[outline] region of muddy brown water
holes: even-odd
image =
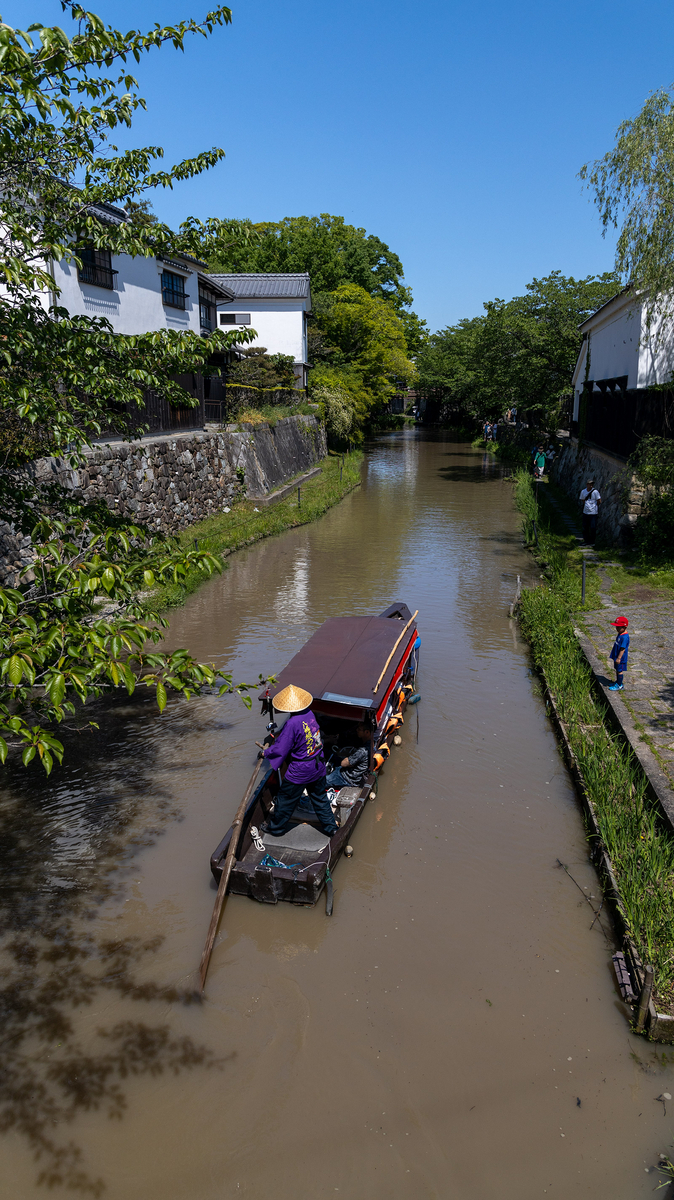
[[[100,712],[100,735],[70,736],[68,764],[47,783],[34,772],[6,776],[0,801],[0,900],[8,981],[3,991],[0,1195],[8,1197],[101,1194],[113,1200],[212,1200],[226,1197],[373,1200],[526,1200],[543,1195],[631,1200],[653,1194],[657,1157],[672,1147],[674,1110],[655,1098],[674,1089],[674,1074],[666,1056],[629,1033],[610,971],[611,948],[580,892],[555,863],[564,861],[582,889],[598,897],[576,801],[530,669],[527,649],[507,612],[518,572],[531,579],[534,565],[523,549],[510,486],[495,466],[465,445],[407,432],[381,438],[368,455],[360,488],[318,522],[244,551],[172,617],[169,641],[230,668],[238,680],[280,669],[327,616],[378,612],[396,598],[420,610],[422,702],[406,717],[403,739],[354,835],[355,854],[336,867],[335,913],[229,898],[211,966],[204,1004],[193,1003],[196,972],[214,897],[207,860],[230,820],[253,766],[252,743],[264,730],[261,718],[230,697],[172,701],[161,719],[144,699],[120,701]]]

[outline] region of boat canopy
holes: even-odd
[[[396,603],[379,616],[363,616],[332,618],[326,621],[313,635],[279,675],[274,691],[279,691],[291,683],[310,691],[317,707],[345,706],[376,712],[385,700],[416,637],[416,622],[405,604]],[[380,677],[395,646],[395,651],[379,683]],[[409,627],[396,647],[396,643],[409,621]]]

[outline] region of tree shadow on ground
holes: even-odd
[[[84,1113],[98,1111],[120,1120],[126,1109],[123,1081],[134,1076],[153,1076],[195,1068],[222,1069],[226,1061],[190,1038],[174,1034],[165,1020],[165,1005],[192,1005],[201,1001],[196,991],[147,981],[148,966],[162,939],[127,938],[114,941],[98,935],[96,917],[102,903],[120,898],[125,887],[118,866],[129,861],[135,850],[152,844],[168,822],[180,816],[168,795],[155,785],[151,774],[162,737],[175,738],[175,727],[147,737],[147,704],[124,701],[100,714],[101,734],[66,745],[65,768],[49,781],[35,770],[10,769],[0,793],[0,1046],[3,1068],[0,1078],[0,1131],[24,1137],[38,1163],[38,1183],[100,1196],[106,1183],[91,1173],[75,1140],[60,1137],[60,1130]],[[142,1005],[144,1013],[86,1035],[86,1046],[76,1030],[77,1013],[88,1006],[105,1004],[106,995]],[[162,1004],[162,1019],[153,1023],[154,1007]]]

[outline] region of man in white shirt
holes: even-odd
[[[583,505],[583,539],[588,544],[594,544],[596,536],[596,531],[598,511],[598,507],[601,503],[600,493],[595,488],[593,479],[588,479],[586,487],[580,492],[580,501]]]

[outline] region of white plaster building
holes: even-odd
[[[671,437],[672,402],[661,386],[670,384],[674,373],[674,320],[654,318],[649,328],[646,301],[630,288],[626,288],[601,307],[579,327],[583,340],[573,375],[573,433],[601,448],[625,458],[632,452],[641,436],[651,433]]]
[[[579,327],[584,338],[573,375],[574,403],[573,419],[578,421],[580,398],[584,390],[608,392],[644,390],[670,381],[674,370],[674,321],[653,321],[649,330],[647,323],[645,302],[639,299],[628,287],[601,307]]]
[[[53,274],[60,293],[56,302],[67,309],[71,315],[101,316],[108,319],[117,334],[140,334],[163,329],[208,332],[216,328],[216,304],[233,299],[233,292],[210,279],[203,263],[184,255],[163,258],[117,255],[92,249],[83,251],[83,268],[63,260],[53,265]],[[120,223],[128,219],[126,212],[111,205],[96,206],[96,214],[109,222]]]
[[[225,291],[233,293],[233,299],[218,301],[218,327],[238,326],[252,326],[258,335],[251,345],[265,346],[269,354],[280,353],[293,356],[298,384],[306,388],[308,373],[307,348],[307,315],[311,307],[310,278],[309,273],[287,274],[218,274],[209,275],[213,283]]]

